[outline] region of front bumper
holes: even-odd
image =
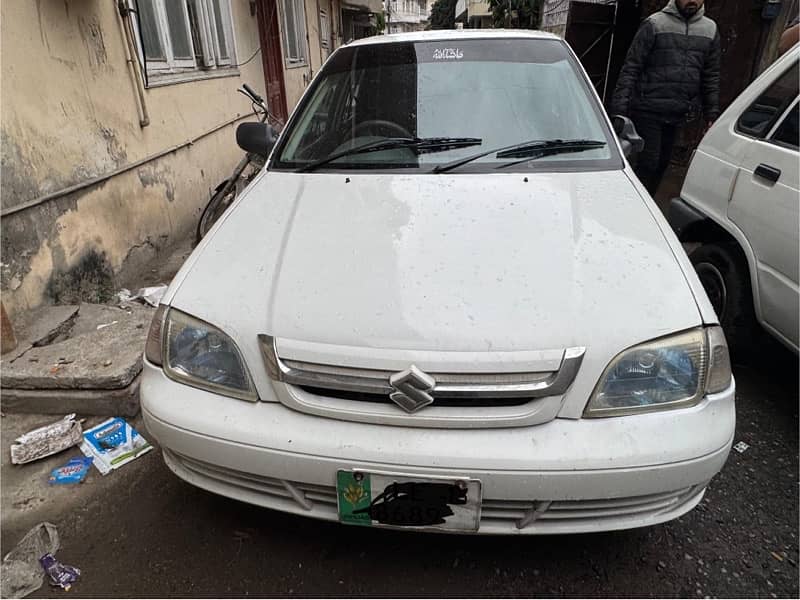
[[[337,469],[391,472],[424,476],[470,477],[482,480],[483,500],[479,533],[568,533],[633,528],[664,522],[684,514],[700,501],[707,483],[723,466],[731,445],[735,421],[733,386],[689,409],[607,419],[559,419],[532,427],[480,430],[420,429],[339,421],[296,412],[276,402],[250,403],[223,397],[170,381],[159,368],[145,363],[141,389],[142,409],[147,430],[163,447],[166,464],[184,480],[215,493],[273,509],[330,520],[337,520],[335,484]],[[547,507],[531,521],[531,512]]]
[[[691,240],[684,240],[687,234],[695,225],[708,221],[708,217],[704,214],[693,207],[680,197],[671,199],[667,217],[669,223],[678,238],[683,241],[693,241]]]

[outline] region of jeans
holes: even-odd
[[[650,116],[634,115],[632,119],[638,133],[643,139],[645,143],[644,149],[638,156],[634,171],[651,196],[655,194],[665,171],[669,164],[678,129],[677,124],[664,122]]]

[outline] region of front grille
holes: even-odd
[[[452,407],[517,406],[525,404],[533,400],[533,398],[524,397],[518,398],[485,398],[481,397],[471,398],[442,398],[433,393],[437,407]],[[321,388],[309,386],[297,386],[305,392],[319,396],[347,400],[387,404],[393,404],[388,393],[384,394],[367,393]]]
[[[379,357],[374,359],[361,348],[342,352],[344,364],[336,364],[339,354],[318,343],[314,349],[280,355],[277,341],[271,336],[259,334],[258,339],[269,377],[274,383],[278,398],[284,405],[298,411],[325,417],[362,422],[416,427],[469,428],[497,428],[540,424],[555,418],[565,393],[576,377],[585,352],[583,347],[529,351],[481,353],[397,351],[397,359],[391,350],[378,350]],[[378,369],[368,366],[373,360]],[[412,364],[419,357],[420,365]]]
[[[677,507],[688,501],[701,490],[703,486],[693,486],[674,491],[648,495],[607,499],[571,500],[558,500],[542,502],[505,501],[485,500],[482,505],[481,522],[523,529],[536,523],[539,528],[549,522],[565,525],[588,521],[594,521],[639,515],[655,515]],[[524,520],[539,508],[541,513],[526,524]]]
[[[583,357],[585,348],[568,348],[562,352],[562,359],[558,370],[547,372],[486,373],[482,372],[462,373],[434,372],[428,373],[436,381],[429,394],[436,400],[436,406],[472,407],[495,406],[517,406],[538,398],[563,394],[574,379]],[[274,338],[260,334],[259,339],[269,373],[272,379],[292,385],[319,396],[359,401],[383,403],[388,402],[388,396],[396,390],[390,383],[392,372],[384,370],[316,363],[281,358],[278,354]]]

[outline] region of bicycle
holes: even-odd
[[[231,176],[220,183],[215,189],[200,218],[196,233],[196,244],[201,240],[232,203],[233,201],[264,167],[267,157],[254,152],[247,152],[235,168]],[[249,86],[245,82],[237,91],[245,95],[251,100],[253,112],[259,119],[259,123],[248,122],[240,124],[236,132],[237,143],[243,147],[243,138],[264,133],[262,128],[258,127],[270,120],[282,127],[283,122],[270,113],[264,99]],[[253,125],[257,126],[259,131],[254,131]]]

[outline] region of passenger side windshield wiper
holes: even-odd
[[[322,159],[312,162],[305,166],[298,169],[298,172],[309,172],[346,156],[368,153],[398,148],[411,148],[419,154],[429,152],[437,152],[479,145],[483,142],[481,138],[452,138],[442,137],[420,138],[399,138],[387,138],[358,146],[334,153]]]
[[[552,139],[554,140],[534,140],[479,153],[438,166],[433,169],[431,173],[441,173],[446,172],[483,157],[496,153],[496,158],[520,158],[520,160],[501,165],[497,168],[504,168],[546,156],[572,152],[581,152],[587,150],[606,146],[606,142],[597,140],[576,139],[572,140]]]

